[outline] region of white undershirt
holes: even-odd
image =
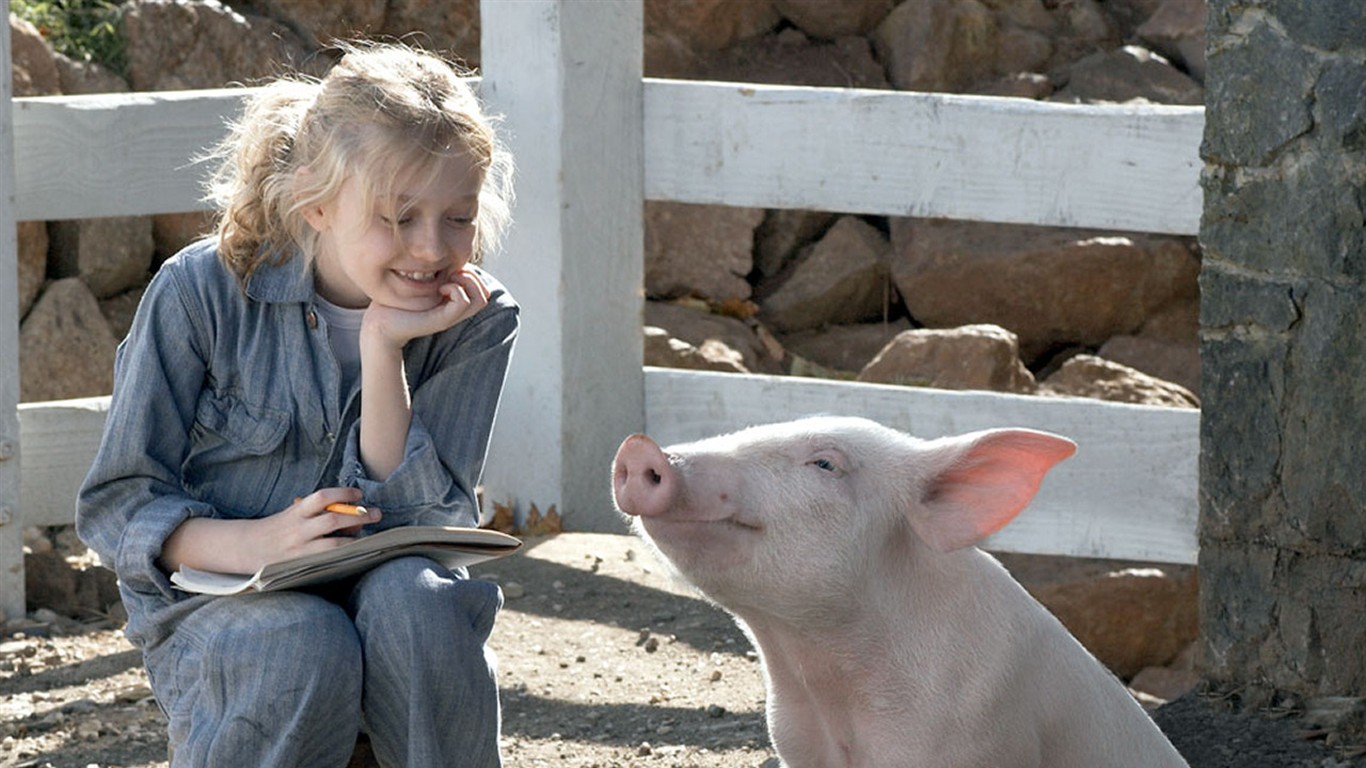
[[[359,346],[359,334],[365,309],[354,309],[341,307],[327,301],[319,295],[315,295],[315,302],[319,312],[325,320],[331,348],[339,366],[341,375],[341,390],[344,399],[360,374],[361,360]]]

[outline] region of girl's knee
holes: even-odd
[[[491,631],[495,618],[503,603],[501,591],[493,582],[465,578],[428,559],[412,557],[390,561],[369,572],[358,584],[355,600],[357,624],[363,628],[368,624],[384,627],[401,621],[410,625],[412,616],[421,616],[424,621],[416,623],[438,637],[467,634],[482,643]]]

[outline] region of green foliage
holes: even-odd
[[[108,0],[11,0],[10,9],[19,17],[33,24],[55,50],[75,60],[98,63],[120,74],[126,74],[126,59],[125,44],[119,28],[122,10],[119,3]]]

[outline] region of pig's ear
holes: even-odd
[[[927,458],[930,464],[918,506],[911,511],[910,522],[917,535],[936,550],[946,552],[975,544],[1003,527],[1024,509],[1037,492],[1044,476],[1055,464],[1071,456],[1077,448],[1072,441],[1050,434],[1030,430],[1008,429],[974,433],[933,443]]]

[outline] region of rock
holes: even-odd
[[[73,568],[57,551],[50,552],[26,554],[24,558],[26,599],[28,610],[48,609],[60,616],[85,619],[104,614],[108,605],[120,601],[116,580],[113,572],[102,567]]]
[[[479,0],[388,0],[383,29],[384,34],[396,38],[412,39],[416,43],[433,50],[445,52],[458,58],[471,68],[477,67],[480,60],[480,40],[481,30],[478,11]]]
[[[978,93],[999,91],[1009,78],[1031,73],[1040,76],[1087,53],[1118,43],[1119,39],[1106,13],[1094,0],[1071,0],[1065,3],[1042,3],[1036,0],[907,0],[896,7],[872,34],[874,45],[888,72],[888,78],[897,89]],[[1023,82],[1036,92],[1040,82],[1032,79]]]
[[[34,25],[11,13],[9,17],[10,51],[12,70],[11,75],[12,97],[56,95],[61,93],[60,77],[53,52]]]
[[[825,212],[787,209],[769,210],[755,233],[754,252],[754,268],[761,280],[777,275],[794,258],[801,248],[812,243],[828,230],[838,218],[836,214]]]
[[[1205,76],[1206,13],[1207,9],[1205,0],[1166,0],[1136,31],[1137,36],[1154,50],[1181,67],[1196,81],[1203,84]]]
[[[1174,700],[1194,689],[1201,679],[1196,667],[1195,661],[1198,650],[1198,643],[1193,642],[1180,652],[1176,658],[1168,665],[1147,667],[1138,672],[1128,683],[1130,689],[1144,693],[1164,702]]]
[[[887,265],[889,249],[886,239],[873,227],[857,217],[847,216],[841,218],[819,241],[805,250],[783,275],[777,276],[760,301],[762,320],[776,331],[791,332],[838,324],[858,323],[885,317],[891,298],[891,282]]]
[[[95,62],[77,61],[57,52],[54,57],[59,75],[62,93],[69,95],[113,93],[124,93],[130,90],[127,81],[115,72],[106,68]]]
[[[51,222],[48,227],[51,240],[51,271],[56,278],[80,276],[97,298],[107,298],[147,283],[154,250],[151,217],[111,217]]]
[[[994,325],[973,325],[954,329],[915,329],[898,334],[858,375],[858,381],[965,390],[984,390],[1023,393],[1034,392],[1034,378],[1019,359],[1017,339],[1013,333]]]
[[[797,30],[788,30],[778,35],[769,35],[743,41],[718,52],[700,51],[687,77],[697,79],[794,85],[885,89],[889,87],[882,65],[875,59],[869,42],[864,37],[843,37],[830,42],[810,41]]]
[[[677,304],[651,301],[646,303],[644,325],[665,329],[671,338],[681,340],[696,348],[702,348],[711,340],[715,340],[740,353],[744,369],[750,372],[775,374],[781,372],[781,358],[771,353],[755,330],[748,322]]]
[[[18,301],[20,319],[25,316],[40,293],[46,278],[48,253],[50,241],[45,222],[39,221],[24,221],[17,224],[18,258]]]
[[[1199,637],[1196,571],[1193,567],[1003,553],[996,556],[1038,601],[1057,617],[1079,641],[1120,678],[1128,680],[1146,667],[1169,665]]]
[[[745,0],[741,3],[730,0],[694,0],[690,2],[678,2],[674,0],[646,0],[644,8],[644,25],[647,33],[674,35],[690,49],[721,50],[741,40],[754,37],[771,30],[779,24],[781,17],[771,0]]]
[[[1204,91],[1200,84],[1178,70],[1165,59],[1141,47],[1130,45],[1114,50],[1095,53],[1072,65],[1069,70],[1067,84],[1056,91],[1050,99],[1054,101],[1086,103],[1144,101],[1163,104],[1202,105],[1204,100]]]
[[[1097,352],[1097,356],[1139,371],[1152,377],[1179,385],[1198,398],[1200,391],[1200,357],[1198,341],[1175,342],[1141,336],[1122,335],[1110,338]]]
[[[83,281],[77,277],[52,281],[28,314],[20,328],[20,379],[21,401],[28,402],[105,395],[112,391],[114,359],[117,343],[100,312],[97,302]]]
[[[994,77],[993,62],[995,53],[996,21],[989,8],[978,0],[907,0],[888,14],[872,35],[876,51],[886,67],[889,79],[895,88],[902,90],[964,92],[973,82]]]
[[[762,209],[647,201],[645,207],[645,282],[647,295],[653,298],[675,298],[693,293],[714,299],[749,298],[752,290],[746,278],[752,267],[752,255],[755,229],[763,219]]]
[[[269,0],[269,14],[287,24],[301,35],[310,47],[318,47],[338,39],[353,39],[358,36],[372,37],[380,31],[385,19],[386,0]],[[429,24],[442,18],[438,15],[432,15],[426,20]],[[457,6],[461,3],[448,3],[447,6]]]
[[[894,0],[845,0],[834,4],[826,0],[774,0],[774,7],[781,15],[806,34],[816,39],[831,40],[852,35],[865,35],[877,27],[895,6]]]
[[[1073,357],[1063,364],[1057,372],[1045,379],[1040,390],[1050,394],[1093,398],[1116,402],[1183,408],[1199,408],[1199,400],[1193,393],[1177,384],[1161,380],[1120,364],[1091,355],[1082,354]]]
[[[153,225],[152,232],[157,262],[163,261],[187,246],[213,232],[217,214],[212,211],[192,212],[156,215],[152,219]]]
[[[1146,338],[1179,343],[1198,343],[1200,327],[1199,317],[1200,309],[1200,296],[1183,296],[1168,306],[1157,311],[1149,317],[1140,330],[1139,335]]]
[[[782,336],[779,341],[795,355],[832,370],[856,373],[864,368],[897,334],[912,329],[908,320],[902,318],[884,323],[871,323],[830,326],[825,328],[798,332]]]
[[[1199,262],[1182,239],[1156,236],[1120,236],[1091,231],[1002,224],[896,218],[891,221],[892,275],[914,321],[928,327],[953,327],[982,323],[997,324],[1019,335],[1022,357],[1028,364],[1050,349],[1074,343],[1095,348],[1113,336],[1134,333],[1156,312],[1184,299],[1198,297]]]
[[[326,63],[314,55],[297,34],[281,23],[260,16],[237,13],[216,0],[201,0],[192,3],[173,0],[144,0],[129,4],[123,16],[122,29],[128,56],[128,80],[133,91],[185,90],[221,87],[230,82],[253,82],[275,77],[284,67],[320,74]]]
[[[645,340],[644,349],[644,365],[696,370],[708,370],[741,373],[748,372],[743,363],[743,355],[715,339],[707,339],[700,348],[679,339],[671,338],[666,330],[648,325],[644,329]]]
[[[111,333],[116,339],[123,340],[130,329],[139,303],[145,290],[144,286],[100,301],[99,306],[101,313],[107,321]]]

